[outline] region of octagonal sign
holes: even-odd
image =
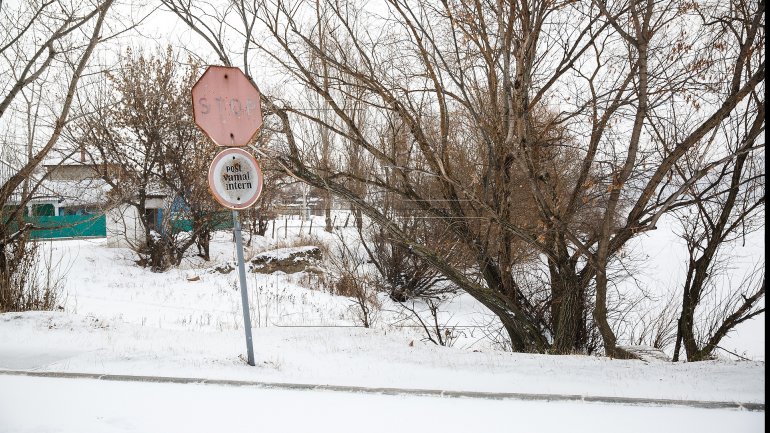
[[[195,122],[207,136],[220,146],[245,146],[251,141],[262,126],[262,116],[259,92],[238,67],[210,66],[192,88],[193,112]]]
[[[219,203],[228,208],[235,210],[241,210],[251,207],[256,201],[261,193],[263,185],[263,175],[259,164],[250,152],[237,148],[229,148],[219,152],[210,165],[208,176],[209,187],[212,194]]]

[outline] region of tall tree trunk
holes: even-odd
[[[585,289],[580,278],[568,264],[563,263],[551,265],[559,270],[551,273],[552,302],[551,307],[554,338],[552,353],[561,354],[580,353],[585,352],[587,340],[587,324],[585,320]]]
[[[327,190],[325,192],[325,204],[324,208],[325,220],[325,231],[330,233],[333,231],[332,210],[333,197],[331,191]]]

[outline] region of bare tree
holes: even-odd
[[[600,331],[605,352],[612,357],[633,356],[617,347],[617,337],[608,316],[609,269],[623,259],[620,253],[637,234],[654,229],[663,214],[689,205],[688,188],[735,157],[708,147],[712,134],[724,125],[764,105],[760,90],[764,84],[764,2],[697,2],[638,0],[578,2],[511,1],[490,3],[389,0],[384,11],[370,12],[351,2],[332,2],[324,16],[325,39],[320,43],[313,2],[236,3],[220,15],[207,12],[205,6],[165,0],[164,4],[209,43],[223,64],[239,63],[249,74],[253,47],[293,79],[292,84],[316,93],[329,106],[333,121],[304,110],[286,97],[264,97],[268,127],[276,130],[276,141],[260,151],[310,185],[329,190],[346,201],[494,313],[502,322],[513,350],[559,353],[588,352],[592,330]],[[440,220],[462,248],[466,261],[460,266],[449,262],[434,247],[404,231],[385,214],[378,200],[384,191],[411,203],[424,216]],[[296,132],[305,121],[320,125],[341,138],[368,166],[363,172],[350,163],[323,170],[308,157],[310,150]],[[549,276],[545,290],[528,290],[512,271],[519,266],[537,266],[542,256]],[[393,118],[405,128],[407,148],[395,156],[380,137]],[[697,149],[703,156],[698,167],[678,186],[670,180],[678,163]],[[222,42],[229,29],[243,42],[235,52]],[[546,293],[547,310],[533,293]],[[328,73],[313,67],[323,57]]]
[[[742,240],[745,236],[763,225],[765,196],[764,185],[764,161],[759,154],[764,146],[760,136],[764,129],[764,101],[759,101],[759,94],[753,93],[750,103],[756,110],[748,110],[723,127],[715,137],[723,139],[729,159],[715,171],[696,182],[688,182],[700,168],[698,161],[703,156],[695,152],[689,155],[676,165],[675,173],[681,183],[688,184],[687,196],[690,201],[682,211],[676,213],[682,228],[681,236],[686,242],[688,255],[687,270],[683,288],[682,305],[674,351],[674,360],[678,360],[682,342],[689,362],[708,359],[723,337],[737,325],[765,311],[757,306],[765,293],[764,271],[753,270],[749,273],[757,277],[748,279],[727,294],[723,304],[705,306],[715,310],[715,320],[707,321],[700,336],[697,332],[699,323],[696,319],[696,311],[706,296],[726,273],[730,258],[719,254]]]
[[[144,233],[143,242],[136,246],[142,262],[158,271],[179,263],[187,249],[197,242],[203,257],[208,257],[208,239],[213,228],[219,221],[214,211],[218,208],[208,192],[207,180],[200,173],[205,173],[217,147],[201,136],[192,119],[192,106],[189,93],[198,76],[200,67],[193,63],[182,68],[170,48],[165,53],[154,56],[137,55],[129,48],[121,59],[121,70],[106,75],[114,87],[115,96],[104,101],[93,101],[97,106],[78,123],[79,130],[76,134],[95,159],[107,165],[121,167],[120,173],[103,172],[102,177],[112,188],[114,204],[126,203],[135,208]],[[174,200],[171,207],[165,206],[165,215],[169,217],[174,210],[176,218],[164,218],[159,222],[155,208],[148,205],[156,197]],[[189,223],[190,227],[182,227],[180,218]]]
[[[54,1],[20,1],[0,8],[0,75],[5,77],[0,88],[0,126],[8,130],[15,130],[18,122],[34,112],[34,118],[44,124],[34,128],[38,137],[7,137],[3,144],[3,157],[0,184],[0,202],[3,206],[0,224],[0,311],[13,307],[12,292],[19,293],[18,281],[13,274],[21,259],[18,254],[35,254],[25,246],[31,225],[25,223],[23,218],[27,204],[42,178],[30,181],[35,170],[59,143],[59,139],[69,119],[70,110],[80,81],[99,42],[108,35],[102,34],[107,14],[114,1],[106,0],[95,2],[77,2],[67,5]],[[42,87],[47,89],[46,94],[55,94],[55,102],[42,97]],[[5,157],[13,152],[24,157],[8,162]],[[56,83],[63,83],[64,89],[57,88]]]
[[[330,129],[321,126],[318,132],[321,142],[320,149],[320,156],[318,164],[321,170],[328,173],[332,171],[333,164],[332,157],[332,135]],[[328,7],[322,7],[321,2],[316,0],[315,8],[316,12],[317,34],[318,43],[320,47],[325,48],[328,37],[328,29],[329,21],[326,17]],[[333,195],[328,189],[324,189],[324,209],[325,231],[331,233],[333,229],[333,222],[331,213],[333,202]],[[327,60],[325,56],[319,56],[317,68],[322,81],[322,87],[326,93],[331,91],[330,80],[331,82],[330,72]],[[322,120],[324,124],[330,124],[332,117],[329,112],[330,107],[321,101],[317,117]]]

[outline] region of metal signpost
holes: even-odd
[[[254,359],[248,297],[243,252],[241,228],[238,214],[238,210],[248,208],[255,203],[261,192],[263,184],[263,175],[259,164],[251,154],[239,148],[230,148],[220,152],[211,163],[208,174],[209,187],[215,199],[225,207],[232,209],[235,239],[245,331],[246,335],[248,360],[249,365],[255,366]]]
[[[262,118],[259,92],[243,73],[237,68],[218,66],[210,66],[192,88],[194,121],[218,146],[246,146],[255,136],[262,124]],[[220,204],[232,210],[242,305],[247,348],[248,365],[255,366],[246,279],[241,228],[238,211],[253,206],[261,193],[263,185],[263,176],[259,162],[248,152],[236,147],[231,147],[218,153],[211,164],[208,173],[208,182],[211,193]]]

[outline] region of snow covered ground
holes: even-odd
[[[95,433],[130,432],[175,432],[196,433],[249,431],[264,432],[362,432],[373,433],[412,432],[591,432],[649,433],[654,432],[764,432],[764,412],[668,407],[606,405],[586,403],[526,401],[375,395],[318,391],[292,391],[222,386],[111,382],[82,380],[0,377],[0,430],[7,432],[62,432]],[[8,389],[25,390],[10,398]]]
[[[54,312],[8,313],[0,315],[0,369],[11,370],[228,379],[261,382],[441,390],[694,400],[765,404],[764,361],[715,361],[696,363],[677,363],[612,360],[600,357],[515,354],[498,351],[486,336],[493,321],[470,299],[460,296],[447,306],[441,319],[458,334],[453,347],[440,347],[424,341],[421,329],[410,326],[397,305],[383,296],[373,329],[361,328],[353,300],[329,294],[321,278],[303,274],[248,274],[256,366],[247,366],[236,272],[221,274],[213,268],[235,258],[230,234],[220,233],[213,243],[211,263],[189,259],[178,269],[159,274],[135,266],[130,250],[104,247],[102,239],[49,242],[50,258],[66,268],[66,310]],[[764,411],[613,405],[578,402],[509,401],[415,396],[391,396],[322,391],[298,391],[202,385],[127,383],[0,375],[0,432],[33,431],[131,431],[226,431],[248,427],[261,431],[563,431],[568,426],[573,431],[764,431]],[[287,241],[256,238],[246,257],[276,246],[287,246]]]
[[[611,360],[603,357],[530,355],[487,351],[475,352],[417,342],[397,332],[357,328],[292,328],[266,327],[253,329],[256,366],[251,368],[242,359],[245,348],[243,332],[237,330],[204,332],[195,330],[165,329],[60,313],[0,314],[0,368],[21,370],[190,377],[278,382],[471,391],[559,394],[764,403],[764,363],[715,361],[689,364]]]

